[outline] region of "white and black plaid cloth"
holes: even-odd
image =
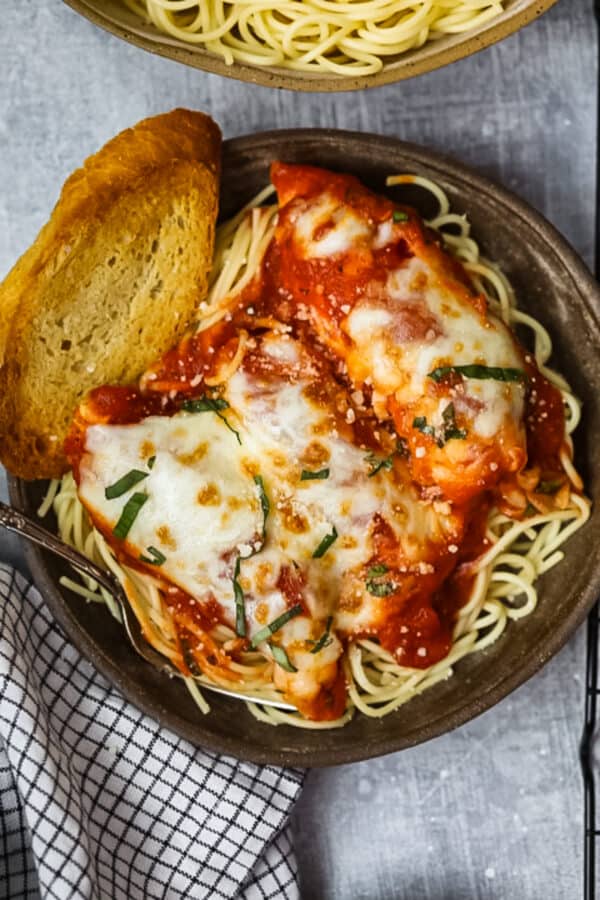
[[[197,748],[170,733],[126,702],[66,641],[36,590],[9,566],[0,566],[0,897],[20,898],[107,898],[111,900],[145,898],[298,898],[295,858],[287,818],[302,785],[303,772],[244,763]]]

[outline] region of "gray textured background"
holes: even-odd
[[[183,104],[208,111],[220,122],[226,137],[271,127],[330,126],[392,134],[450,153],[520,194],[548,217],[590,263],[594,207],[596,46],[591,0],[562,0],[543,18],[496,47],[421,79],[360,94],[304,96],[243,85],[183,68],[126,45],[89,25],[56,0],[0,0],[3,16],[0,45],[0,278],[43,225],[65,176],[115,132],[145,116]],[[577,757],[583,698],[584,639],[581,631],[537,677],[479,719],[422,747],[366,763],[312,772],[294,818],[304,897],[341,900],[462,900],[466,898],[570,900],[582,896],[582,799]],[[0,535],[0,558],[23,564],[16,542]]]

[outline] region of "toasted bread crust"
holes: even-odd
[[[24,478],[59,477],[68,467],[61,447],[70,421],[81,396],[99,383],[132,381],[183,333],[207,289],[217,211],[221,133],[207,115],[176,109],[171,113],[145,120],[115,137],[67,180],[50,219],[0,287],[0,459],[10,472]]]

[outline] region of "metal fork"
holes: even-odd
[[[102,568],[28,516],[0,501],[0,525],[64,559],[86,575],[93,579],[113,596],[119,607],[127,635],[132,645],[139,655],[154,667],[170,676],[184,677],[182,673],[167,659],[156,651],[147,641],[143,635],[141,627],[130,605],[126,594],[118,579],[113,573]],[[204,688],[229,697],[294,712],[298,711],[295,707],[282,701],[267,699],[235,691],[208,683],[203,679],[196,679]]]

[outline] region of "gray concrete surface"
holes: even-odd
[[[397,135],[454,155],[517,192],[545,214],[589,261],[591,255],[594,205],[595,114],[595,34],[590,0],[562,0],[543,18],[501,44],[446,69],[404,84],[361,94],[304,96],[243,85],[183,68],[126,45],[81,20],[58,0],[3,0],[0,51],[0,278],[31,241],[47,216],[63,179],[82,159],[120,129],[144,116],[184,104],[210,111],[228,136],[271,127],[334,126]],[[305,898],[348,900],[458,900],[465,898],[570,900],[582,896],[582,800],[577,750],[582,715],[584,643],[581,631],[537,677],[479,719],[422,747],[366,763],[311,773],[293,819]],[[16,542],[0,535],[0,558],[23,563]]]

